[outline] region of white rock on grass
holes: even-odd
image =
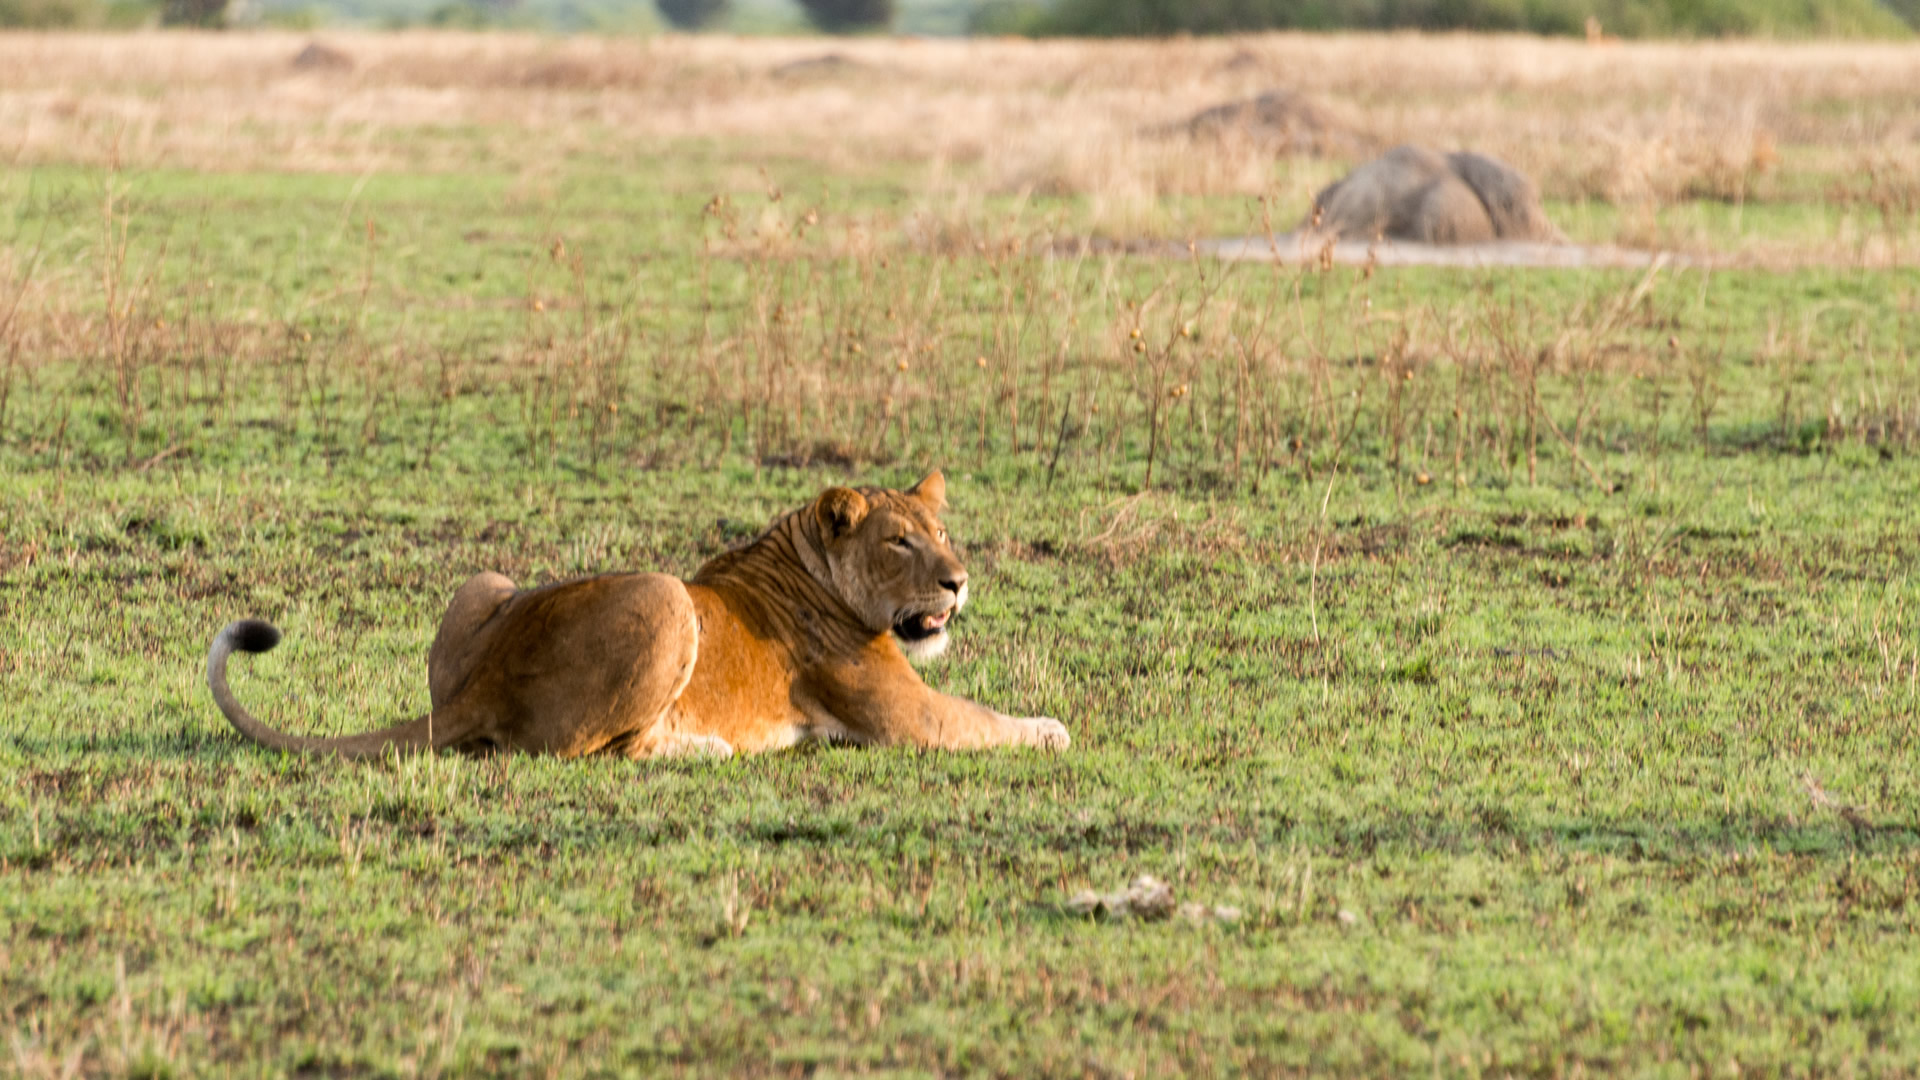
[[[1229,923],[1237,921],[1242,913],[1238,908],[1230,906],[1212,906],[1191,902],[1177,904],[1171,887],[1151,875],[1140,875],[1125,889],[1107,893],[1084,890],[1067,901],[1066,908],[1074,913],[1116,920],[1134,918],[1150,921],[1162,920],[1176,914],[1183,919],[1191,922],[1217,921]]]

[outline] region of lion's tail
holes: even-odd
[[[215,699],[225,718],[243,735],[268,748],[303,753],[358,758],[380,757],[390,748],[402,753],[432,749],[451,740],[434,738],[434,719],[431,714],[379,731],[340,737],[301,737],[277,731],[251,715],[235,698],[227,683],[226,668],[229,656],[235,651],[260,654],[274,648],[282,638],[279,629],[260,620],[239,620],[229,624],[214,638],[208,654],[207,679]]]

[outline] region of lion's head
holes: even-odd
[[[839,595],[873,633],[891,632],[910,656],[927,658],[939,655],[948,644],[948,623],[968,600],[968,577],[937,514],[946,507],[944,477],[936,470],[909,490],[830,488],[819,496],[811,509],[819,521],[827,567]]]

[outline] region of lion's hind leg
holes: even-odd
[[[635,746],[656,744],[692,676],[699,649],[699,620],[684,583],[663,574],[612,574],[518,592],[500,575],[478,575],[454,596],[430,661],[436,725],[444,718],[458,744],[571,757],[599,753],[632,753]]]
[[[518,591],[512,580],[498,573],[483,572],[469,579],[453,596],[442,619],[428,657],[429,692],[432,706],[437,709],[448,704],[467,682],[485,654],[485,641],[481,632]]]
[[[651,743],[662,730],[670,730],[673,708],[691,680],[698,657],[700,622],[684,583],[665,574],[617,574],[569,583],[525,594],[508,617],[539,627],[538,635],[502,658],[521,709],[522,723],[503,733],[509,743],[524,749],[569,756],[604,753],[630,754],[632,746]]]

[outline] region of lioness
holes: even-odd
[[[476,575],[454,594],[427,658],[431,713],[383,731],[330,738],[291,736],[264,725],[236,702],[224,673],[232,651],[264,652],[279,642],[279,630],[259,620],[234,621],[215,638],[208,657],[208,682],[223,714],[240,733],[270,748],[362,758],[394,750],[524,751],[568,757],[599,753],[639,757],[765,751],[815,738],[874,744],[958,748],[1016,745],[1065,748],[1070,736],[1054,718],[1016,718],[927,688],[905,657],[938,655],[947,645],[949,620],[967,602],[967,577],[937,516],[946,507],[944,477],[936,471],[908,490],[829,488],[813,502],[778,519],[752,543],[711,559],[688,583],[663,574],[608,574],[523,591],[495,572]]]

